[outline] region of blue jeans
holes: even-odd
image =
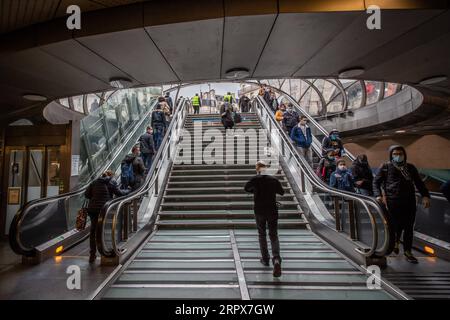
[[[142,157],[144,164],[144,165],[148,171],[151,167],[153,158],[154,155],[149,153],[142,153]]]
[[[155,127],[154,130],[153,136],[155,145],[155,149],[158,150],[162,142],[164,135],[164,127]]]

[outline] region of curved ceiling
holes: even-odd
[[[21,96],[26,93],[37,93],[53,99],[110,89],[109,79],[115,77],[129,78],[135,86],[169,83],[222,80],[227,70],[238,67],[248,68],[253,79],[295,77],[337,77],[340,71],[354,67],[363,67],[366,72],[358,78],[403,83],[416,83],[425,78],[443,74],[450,76],[450,23],[449,1],[436,1],[374,0],[369,2],[382,8],[382,30],[367,30],[366,0],[338,0],[195,0],[147,1],[125,0],[119,1],[91,0],[3,0],[1,13],[0,58],[0,115],[31,107]],[[66,29],[65,9],[68,4],[79,4],[82,9],[82,29],[73,32]],[[449,81],[438,84],[444,89],[448,89]]]

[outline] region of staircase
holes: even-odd
[[[255,173],[258,148],[254,146],[249,148],[248,143],[236,153],[234,164],[207,164],[203,161],[197,164],[173,164],[155,225],[155,230],[148,241],[124,267],[122,273],[102,295],[103,299],[315,299],[392,299],[384,290],[369,290],[366,286],[366,276],[359,270],[310,231],[307,223],[302,217],[302,211],[282,169],[274,176],[280,180],[286,195],[277,197],[282,206],[279,210],[279,235],[283,265],[283,276],[275,280],[272,275],[272,267],[263,266],[259,261],[260,253],[253,208],[253,197],[244,191],[244,185]],[[184,128],[192,135],[195,123],[201,121],[203,130],[214,129],[225,134],[218,115],[189,115]],[[204,151],[211,142],[192,145],[183,139],[179,144],[178,157],[189,155],[186,159],[194,160],[195,151]],[[243,120],[237,127],[257,129],[261,127],[256,114],[242,114]],[[245,163],[241,161],[251,159]]]

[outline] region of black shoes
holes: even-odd
[[[413,255],[410,251],[405,251],[404,254],[406,258],[407,261],[414,264],[418,264],[418,260]]]
[[[281,263],[278,259],[274,259],[273,264],[274,265],[273,274],[274,277],[280,277],[282,273],[281,270]]]
[[[89,263],[94,263],[96,260],[96,255],[94,254],[95,255],[90,255],[89,259]]]
[[[262,257],[260,260],[261,264],[263,264],[265,266],[269,266],[270,264],[269,265],[269,260],[264,260]]]

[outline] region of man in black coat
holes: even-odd
[[[425,208],[430,207],[430,195],[417,170],[413,164],[407,163],[407,157],[405,149],[399,145],[390,146],[389,154],[390,160],[381,166],[373,182],[374,196],[386,206],[388,210],[391,224],[395,232],[396,241],[394,253],[399,254],[399,245],[402,232],[404,232],[403,241],[404,254],[407,260],[412,263],[418,263],[418,261],[412,254],[413,231],[416,213],[416,206],[415,187],[417,188],[422,197],[422,203]]]
[[[89,262],[92,263],[95,261],[97,248],[96,247],[96,231],[100,212],[103,206],[109,201],[113,199],[114,195],[121,196],[125,195],[130,192],[127,190],[120,190],[117,183],[113,179],[113,171],[108,170],[99,178],[93,181],[88,187],[85,192],[85,196],[89,201],[87,208],[91,223],[90,234],[90,255]]]
[[[147,129],[146,133],[141,136],[139,140],[140,144],[142,159],[147,170],[148,171],[152,165],[152,161],[153,157],[156,152],[154,143],[153,132],[152,127],[148,126]]]
[[[257,175],[250,179],[245,186],[245,191],[254,194],[254,212],[258,231],[260,248],[262,256],[260,260],[263,265],[269,266],[270,257],[267,244],[266,225],[268,226],[269,232],[269,236],[271,243],[274,269],[273,272],[274,277],[278,277],[281,276],[281,263],[280,248],[277,229],[278,225],[278,211],[276,201],[276,194],[284,195],[284,191],[282,186],[278,179],[266,173],[267,166],[263,161],[258,161],[256,165]]]
[[[299,119],[299,114],[294,110],[293,105],[289,103],[286,111],[283,115],[283,118],[282,123],[288,134],[288,136],[290,136],[293,128],[298,125]]]

